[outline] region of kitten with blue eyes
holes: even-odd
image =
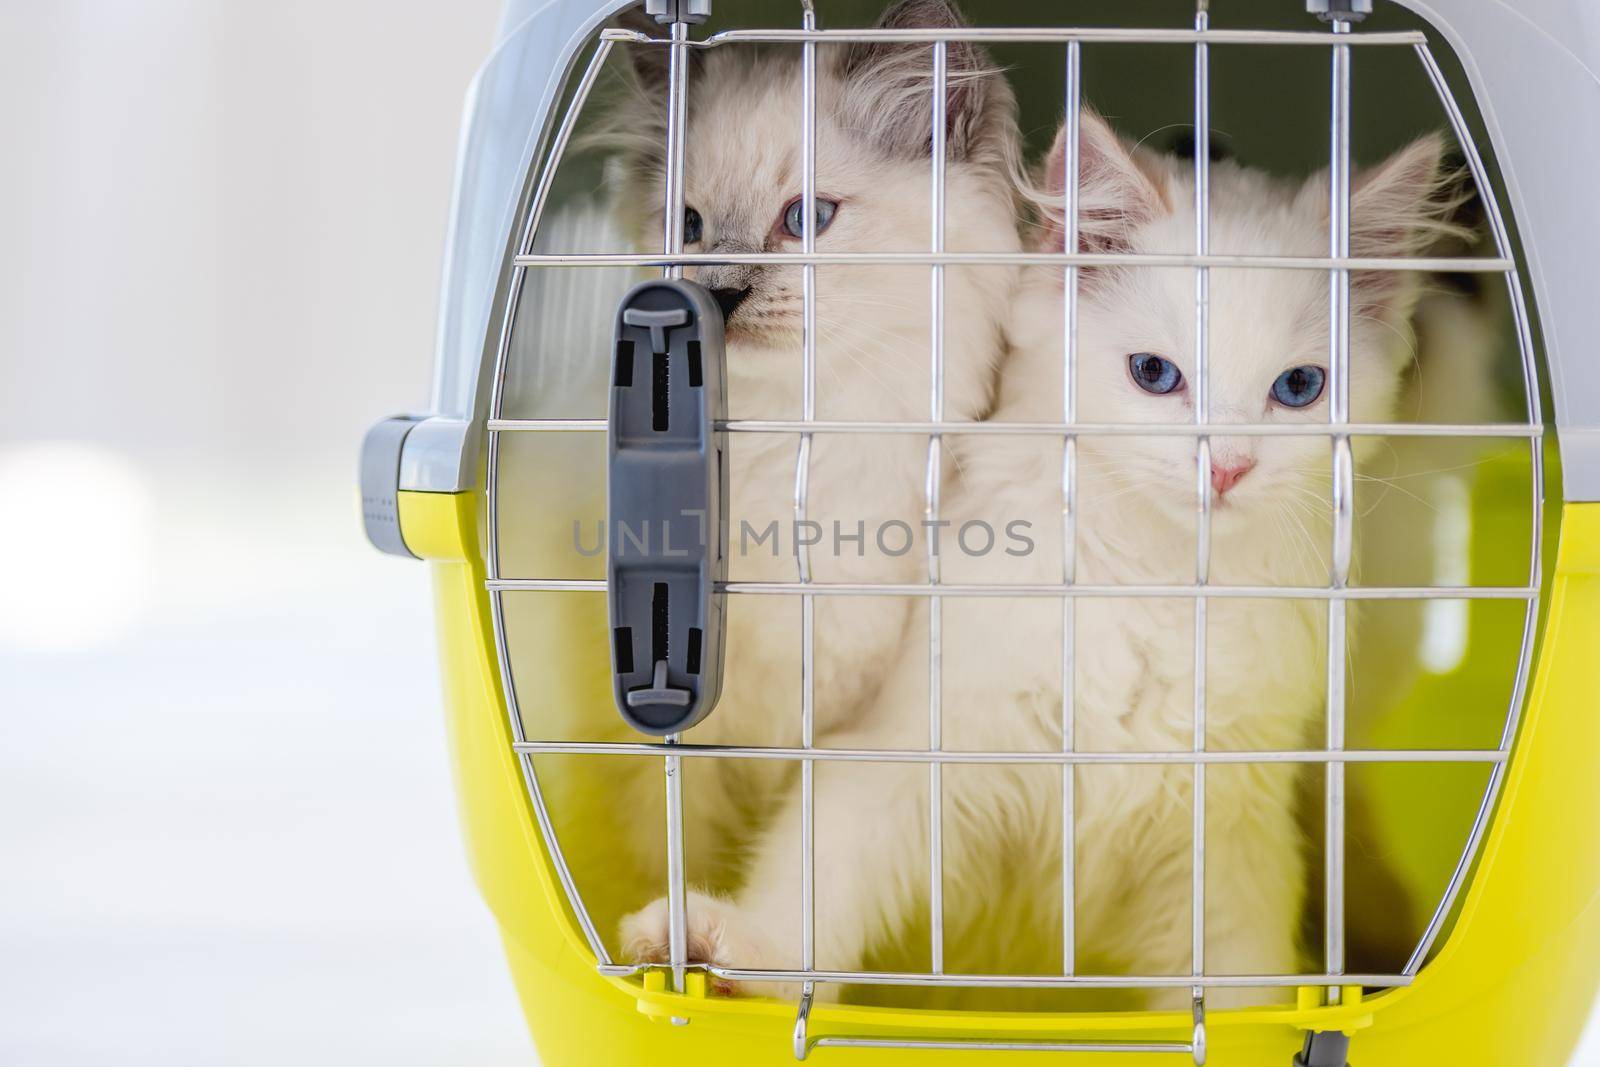
[[[1087,765],[1075,770],[1075,951],[1083,972],[1177,976],[1191,973],[1192,769],[1149,764]],[[946,928],[982,930],[969,959],[945,958],[949,971],[1060,971],[1062,775],[1056,766],[951,767],[943,775],[942,869]],[[909,930],[927,907],[929,774],[919,765],[875,765],[871,777],[819,762],[815,784],[816,967],[851,970]],[[1208,973],[1292,974],[1301,968],[1297,942],[1307,867],[1294,807],[1302,767],[1267,763],[1207,767],[1204,964]],[[1075,599],[1073,747],[1086,752],[1187,752],[1195,743],[1194,600],[1148,596]],[[1059,752],[1063,744],[1063,608],[1057,599],[946,597],[942,610],[942,747],[952,750]],[[1189,424],[1196,415],[1194,270],[1097,267],[1079,270],[1076,403],[1080,423]],[[1208,413],[1213,424],[1327,422],[1328,277],[1323,271],[1211,270]],[[1320,748],[1326,675],[1325,600],[1215,598],[1207,602],[1204,745],[1213,751]],[[1074,581],[1086,585],[1185,586],[1196,580],[1196,448],[1190,436],[1100,436],[1079,439]],[[1211,584],[1325,587],[1329,572],[1329,444],[1324,436],[1236,436],[1221,426],[1211,441]],[[945,553],[948,583],[1060,583],[1063,579],[1062,440],[1010,435],[956,439],[948,515],[953,524],[1030,522],[1033,552]],[[1193,163],[1131,147],[1089,111],[1080,121],[1080,250],[1179,254],[1193,249]],[[1437,136],[1423,138],[1357,178],[1353,195],[1352,255],[1417,255],[1444,232],[1459,195]],[[1212,166],[1210,232],[1214,252],[1316,257],[1327,253],[1327,176],[1293,184],[1226,161]],[[748,952],[718,962],[775,969],[798,966],[801,810],[797,794],[758,849],[748,884],[716,935]],[[996,421],[1057,422],[1063,417],[1063,269],[1028,270],[1016,299]],[[1406,363],[1416,278],[1368,271],[1351,277],[1350,414],[1355,422],[1392,419]],[[926,748],[927,644],[909,640],[870,717],[826,737],[826,746]],[[1034,193],[1045,219],[1032,236],[1036,249],[1060,249],[1064,150],[1058,137]],[[1213,1007],[1277,1001],[1283,990],[1214,989],[1207,996]],[[1188,989],[1148,997],[1156,1005],[1185,1003]]]
[[[791,583],[797,578],[796,536],[819,537],[810,550],[811,577],[818,582],[915,582],[926,573],[921,523],[928,441],[911,435],[816,435],[809,451],[806,529],[795,530],[796,434],[730,434],[730,578]],[[801,251],[804,226],[800,50],[795,46],[693,49],[687,76],[684,239],[686,252],[734,255]],[[927,251],[931,234],[932,65],[930,48],[870,43],[817,46],[815,246],[819,252]],[[929,268],[830,263],[816,268],[816,416],[821,420],[926,421],[930,414],[932,345]],[[1015,102],[1006,80],[974,45],[951,43],[947,50],[945,239],[948,250],[1018,251]],[[711,289],[725,316],[730,418],[795,420],[803,417],[803,276],[798,266],[713,265],[688,268],[684,276]],[[801,605],[798,597],[730,597],[725,675],[718,710],[684,737],[690,742],[794,747],[801,742]],[[911,608],[906,600],[876,597],[818,597],[814,617],[814,710],[818,736],[849,720],[872,695],[901,640]],[[632,92],[595,139],[614,152],[609,175],[619,216],[641,250],[661,248],[666,132],[666,49],[636,46]],[[738,839],[765,813],[792,770],[775,761],[704,760],[686,770],[684,796],[689,879],[700,888],[728,888]],[[945,270],[944,418],[977,419],[991,406],[1005,323],[1019,271],[1005,266]],[[621,922],[622,958],[664,960],[667,950],[667,905],[658,900]],[[696,891],[689,908],[694,951],[703,959],[739,956],[741,946],[716,938],[727,901]],[[948,0],[899,0],[878,20],[881,27],[957,27],[963,20]],[[649,811],[660,804],[658,767],[613,783],[638,803],[618,800],[622,812]],[[638,885],[660,886],[660,822],[634,818],[628,840],[654,855]],[[660,26],[636,25],[659,39]]]

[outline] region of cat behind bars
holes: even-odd
[[[1078,766],[1075,778],[1074,951],[1080,973],[1183,976],[1191,973],[1192,770],[1149,762]],[[1062,773],[1055,765],[945,766],[943,773],[942,879],[947,972],[1060,972]],[[929,773],[920,766],[819,763],[815,785],[816,968],[849,971],[912,930],[929,905]],[[1306,865],[1294,807],[1299,766],[1263,763],[1207,767],[1204,967],[1209,974],[1295,974]],[[1085,752],[1187,752],[1195,742],[1194,599],[1150,596],[1075,599],[1073,746]],[[945,598],[942,610],[942,748],[1057,753],[1063,744],[1063,607],[1056,598]],[[1079,271],[1076,417],[1083,423],[1191,423],[1195,417],[1195,275],[1193,270],[1094,266]],[[1330,282],[1324,271],[1211,270],[1209,297],[1209,414],[1213,424],[1327,422]],[[1329,446],[1326,437],[1241,437],[1222,430],[1212,438],[1206,491],[1212,514],[1209,580],[1215,585],[1326,586],[1329,579]],[[1327,668],[1325,600],[1211,598],[1205,643],[1206,747],[1214,751],[1319,748]],[[1187,585],[1195,581],[1197,474],[1193,437],[1100,435],[1078,441],[1075,582],[1091,586]],[[1004,435],[960,441],[948,515],[955,523],[1029,521],[1036,544],[1031,553],[946,554],[947,582],[1062,582],[1062,439]],[[1183,253],[1194,248],[1193,163],[1130,147],[1091,111],[1081,121],[1079,243],[1082,252]],[[703,959],[734,966],[789,970],[800,965],[801,805],[797,789],[758,850],[747,885],[734,900],[692,899],[690,940]],[[1225,161],[1212,166],[1210,232],[1213,252],[1293,256],[1327,254],[1328,178],[1291,183]],[[1429,136],[1355,179],[1351,253],[1356,256],[1416,255],[1445,230],[1459,192],[1440,166],[1441,139]],[[1351,277],[1350,406],[1354,422],[1392,419],[1408,355],[1415,277],[1364,271]],[[1063,418],[1063,269],[1029,268],[1010,323],[1015,349],[1003,369],[996,421],[1057,422]],[[825,747],[927,747],[928,644],[910,640],[871,714],[823,738]],[[1064,143],[1059,137],[1041,176],[1045,221],[1033,238],[1038,249],[1060,249]],[[1275,1001],[1280,989],[1213,989],[1212,1006]],[[1156,1005],[1186,1001],[1186,988],[1150,997]]]
[[[794,540],[822,535],[810,552],[811,577],[818,582],[915,582],[927,573],[921,532],[928,440],[910,435],[817,434],[810,449],[806,518],[817,526],[795,530],[796,434],[729,434],[731,496],[730,577],[791,583],[798,577]],[[927,252],[931,241],[932,64],[929,46],[876,43],[816,47],[816,248],[818,252]],[[687,75],[684,248],[693,254],[794,253],[802,248],[801,58],[798,47],[739,45],[692,51]],[[849,264],[816,267],[816,417],[827,420],[926,421],[933,415],[930,268]],[[947,50],[945,243],[951,251],[1018,251],[1015,102],[1005,79],[976,46],[952,43]],[[800,419],[803,414],[803,270],[794,266],[691,266],[684,275],[712,290],[726,317],[728,413],[734,419]],[[801,743],[801,602],[794,596],[730,596],[725,678],[718,710],[684,737],[689,742],[792,746]],[[819,596],[814,615],[814,720],[819,735],[847,720],[875,689],[902,638],[910,608],[902,599]],[[666,164],[667,51],[659,45],[634,46],[633,92],[607,124],[615,199],[639,248],[660,249]],[[944,283],[944,418],[978,419],[991,405],[1015,267],[946,269]],[[773,761],[699,760],[684,771],[687,870],[698,885],[731,883],[716,871],[750,823],[771,812],[775,789],[793,770]],[[649,854],[637,908],[660,890],[662,824],[636,813],[660,810],[660,768],[653,761],[617,771],[638,798],[617,808],[633,814],[628,844]],[[623,922],[623,953],[629,959],[664,960],[667,950],[666,907],[658,901]],[[954,27],[962,18],[946,0],[902,0],[883,13],[880,26]],[[775,522],[777,541],[760,538]]]

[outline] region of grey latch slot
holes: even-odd
[[[724,417],[724,367],[723,318],[715,301],[703,287],[679,279],[645,282],[629,292],[618,310],[608,425],[608,588],[615,698],[622,717],[639,731],[658,736],[681,732],[707,716],[719,697],[723,661],[723,594],[717,590],[726,575],[727,483],[717,422]]]

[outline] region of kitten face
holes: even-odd
[[[1323,271],[1213,269],[1209,272],[1208,409],[1211,423],[1326,424],[1329,404],[1329,279]],[[1079,286],[1078,418],[1089,423],[1185,423],[1194,421],[1197,398],[1195,271],[1187,268],[1094,268],[1083,271]],[[1192,163],[1131,150],[1094,114],[1085,111],[1081,125],[1080,246],[1081,250],[1187,254],[1195,248]],[[1209,237],[1214,254],[1327,255],[1327,182],[1321,174],[1297,186],[1224,161],[1212,165]],[[1325,511],[1330,490],[1330,447],[1325,437],[1249,437],[1223,434],[1212,437],[1211,501],[1221,528],[1246,529],[1273,511],[1304,504]],[[1417,255],[1447,227],[1453,182],[1440,174],[1441,140],[1423,138],[1356,181],[1352,210],[1353,256]],[[1414,277],[1363,272],[1352,276],[1350,352],[1350,417],[1356,422],[1392,419],[1402,373],[1410,357],[1409,315],[1417,294]],[[1097,472],[1175,516],[1192,514],[1196,504],[1194,445],[1189,437],[1100,437],[1083,441],[1087,477]],[[1033,271],[1019,301],[1016,323],[1019,345],[1036,354],[1030,365],[1051,374],[1037,352],[1062,352],[1061,271]],[[1035,235],[1038,248],[1060,249],[1061,146],[1059,138],[1044,172],[1057,214]],[[1057,398],[1060,386],[1031,386]]]
[[[685,170],[685,251],[714,253],[800,252],[802,245],[801,65],[798,48],[739,46],[695,53],[689,70]],[[817,218],[816,247],[819,252],[924,251],[930,246],[930,189],[931,64],[926,48],[886,45],[824,45],[817,48],[816,176]],[[1006,169],[1015,152],[1014,103],[1005,82],[974,46],[950,45],[947,104],[947,247],[992,248],[996,229],[1014,231]],[[617,200],[640,247],[660,247],[664,196],[665,89],[664,49],[636,49],[636,93],[613,119],[621,152],[614,166]],[[734,342],[797,344],[802,322],[801,271],[797,268],[724,265],[689,269],[685,275],[716,291],[726,313],[729,340]],[[927,272],[829,265],[818,269],[819,304],[866,317],[872,294],[910,287],[912,296],[890,295],[888,307],[925,302]],[[879,22],[885,26],[959,26],[961,18],[945,0],[907,0],[890,8]]]
[[[798,63],[779,60],[759,68],[727,53],[709,57],[699,91],[690,93],[684,203],[700,227],[686,226],[685,251],[716,253],[801,252],[803,163],[800,127]],[[926,245],[929,203],[927,161],[892,156],[840,129],[835,107],[821,107],[817,124],[817,250],[850,252],[907,250]],[[797,268],[727,265],[690,269],[685,275],[718,293],[726,314],[730,341],[798,342],[802,313],[802,277]],[[651,176],[637,197],[650,207],[634,221],[641,245],[658,244],[663,220],[663,183]],[[820,268],[818,282],[837,293],[872,283],[867,269]],[[841,89],[836,73],[819,77],[819,97],[835,101]]]
[[[1279,380],[1314,381],[1328,368],[1327,275],[1312,272],[1213,270],[1209,281],[1208,416],[1211,423],[1326,423],[1329,389],[1286,389]],[[1079,351],[1079,417],[1085,421],[1121,423],[1185,423],[1195,421],[1200,377],[1196,357],[1195,279],[1193,270],[1124,270],[1099,279],[1080,302]],[[1303,491],[1328,497],[1328,442],[1318,437],[1248,437],[1223,435],[1212,437],[1212,503],[1218,515]],[[1084,448],[1129,479],[1147,481],[1158,498],[1192,512],[1196,479],[1192,437],[1096,437]],[[1352,417],[1358,420],[1386,418],[1398,389],[1400,368],[1392,335],[1362,323],[1351,335]],[[1292,407],[1274,394],[1278,392],[1306,403]],[[1317,255],[1302,243],[1291,254]],[[1221,234],[1213,229],[1214,247],[1222,251]]]

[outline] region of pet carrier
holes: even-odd
[[[434,575],[451,751],[472,868],[496,919],[544,1063],[777,1063],[813,1055],[889,1063],[964,1063],[1024,1050],[1072,1053],[1071,1062],[1273,1064],[1563,1063],[1589,1010],[1600,971],[1600,792],[1593,764],[1600,747],[1600,364],[1591,351],[1600,320],[1587,263],[1600,238],[1589,187],[1600,168],[1600,36],[1581,0],[1556,0],[1530,9],[1461,0],[1217,0],[1216,5],[969,3],[970,28],[874,27],[868,5],[850,0],[648,0],[656,24],[617,20],[632,0],[510,0],[498,44],[468,98],[445,269],[435,386],[429,414],[383,420],[366,437],[361,478],[366,532],[380,549],[429,561]],[[727,573],[722,541],[701,536],[699,551],[620,554],[585,547],[596,518],[658,521],[676,538],[683,509],[718,530],[741,437],[782,436],[794,447],[793,513],[806,516],[808,451],[815,436],[854,432],[864,448],[900,433],[928,442],[927,511],[938,517],[942,435],[983,433],[986,424],[946,422],[936,392],[927,421],[909,425],[821,419],[814,404],[814,274],[855,259],[926,271],[933,281],[927,314],[942,326],[940,273],[955,266],[1049,264],[1068,272],[1107,261],[1089,252],[948,252],[939,221],[925,251],[819,252],[814,221],[795,250],[684,253],[685,88],[710,50],[793,49],[804,206],[816,205],[815,72],[820,49],[876,40],[927,50],[934,115],[944,114],[951,42],[979,40],[1002,55],[1029,118],[1044,126],[1137,76],[1150,108],[1129,97],[1121,111],[1155,123],[1171,104],[1205,147],[1225,75],[1240,112],[1299,96],[1304,113],[1258,138],[1264,155],[1295,142],[1330,171],[1328,256],[1295,260],[1211,254],[1206,231],[1208,151],[1192,150],[1197,202],[1193,252],[1138,263],[1195,275],[1201,352],[1208,271],[1315,270],[1329,278],[1332,479],[1333,565],[1325,588],[1239,589],[1200,579],[1160,591],[1204,609],[1214,598],[1292,596],[1316,602],[1328,621],[1325,745],[1303,751],[1221,752],[1207,749],[1198,670],[1194,748],[1166,753],[1078,752],[1066,725],[1059,753],[981,753],[942,748],[935,728],[926,751],[831,750],[812,730],[814,604],[852,591],[813,579],[799,550],[792,580],[754,582]],[[806,836],[802,968],[775,972],[695,965],[685,942],[687,897],[708,851],[683,803],[697,765],[725,759],[796,770],[809,812],[816,763],[896,760],[928,765],[932,840],[938,842],[941,773],[968,764],[1041,763],[1064,782],[1061,833],[1072,841],[1072,775],[1097,763],[1179,764],[1193,771],[1194,967],[1178,974],[1120,975],[1072,957],[1072,845],[1062,845],[1062,953],[1054,972],[961,973],[936,948],[925,965],[831,972],[814,966],[813,836]],[[1204,963],[1205,773],[1255,761],[1314,769],[1305,818],[1320,868],[1308,922],[1317,964],[1291,974],[1214,974]],[[1504,310],[1506,373],[1487,377],[1519,410],[1467,403],[1472,418],[1361,425],[1348,412],[1349,280],[1352,270],[1423,270],[1475,285]],[[1429,112],[1458,140],[1487,236],[1472,256],[1380,261],[1350,255],[1351,155]],[[754,419],[721,397],[722,314],[683,270],[726,262],[782,265],[804,279],[807,331],[792,372],[806,377],[804,407],[788,419]],[[648,253],[621,246],[593,195],[604,174],[579,151],[613,65],[643,51],[663,58],[666,234]],[[739,656],[732,601],[759,594],[804,606],[796,615],[796,746],[696,744],[691,728],[716,703],[720,660]],[[1497,447],[1408,518],[1434,532],[1407,538],[1430,566],[1423,581],[1390,559],[1351,575],[1352,528],[1365,520],[1350,442],[1365,435],[1417,450],[1468,437]],[[672,945],[664,966],[625,959],[613,938],[618,914],[666,895]],[[1090,999],[1040,1006],[1010,993],[1084,994],[1133,988],[1182,990],[1185,1010],[1147,1011]],[[1372,967],[1351,948],[1406,899],[1418,910],[1393,961]],[[618,826],[645,821],[661,830],[651,866],[608,865]],[[1422,637],[1350,640],[1357,614],[1423,616]],[[930,570],[894,594],[934,604],[976,594]],[[1281,1005],[1208,1009],[1207,997],[1233,986],[1284,989]],[[942,947],[944,884],[936,845],[927,874],[932,944]],[[1138,593],[1077,584],[1071,573],[1030,593],[1062,599]],[[728,996],[717,985],[756,978],[787,983],[791,997]],[[930,131],[932,204],[944,205],[944,122]],[[1067,444],[1092,428],[1074,422],[1069,395],[1059,422],[1028,428]],[[1194,438],[1205,513],[1205,412],[1193,424],[1162,429]],[[1168,68],[1101,59],[1116,49],[1166,57]],[[937,672],[940,635],[932,611],[925,632]],[[842,985],[855,992],[836,1003],[817,990]],[[1385,674],[1384,656],[1422,665]],[[1072,514],[1070,461],[1062,508]]]

